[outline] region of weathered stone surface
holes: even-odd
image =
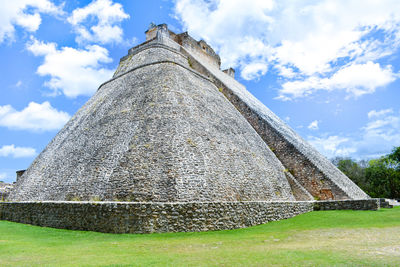
[[[380,199],[375,198],[373,199],[349,200],[338,200],[334,201],[330,200],[322,201],[318,201],[314,202],[314,206],[313,209],[316,210],[378,210],[380,207]]]
[[[379,198],[380,207],[383,208],[393,208],[393,204],[397,204],[392,200],[391,200],[383,198]]]
[[[0,219],[29,224],[58,228],[77,230],[85,230],[114,233],[142,233],[165,232],[192,232],[241,228],[288,218],[304,213],[312,211],[314,202],[203,202],[181,203],[142,203],[120,202],[4,202],[0,204]]]
[[[10,200],[88,200],[92,199],[134,201],[251,201],[274,200],[295,200],[284,172],[284,167],[256,132],[210,80],[191,70],[186,57],[161,43],[149,43],[148,47],[142,47],[137,53],[126,59],[114,78],[100,87],[98,91],[75,115],[37,158],[21,178],[11,196]]]
[[[367,199],[370,197],[364,192],[327,159],[295,132],[284,122],[252,95],[248,92],[244,86],[236,81],[229,75],[219,70],[215,65],[211,64],[196,53],[192,53],[190,48],[181,47],[181,52],[186,55],[189,59],[193,68],[213,80],[214,83],[226,97],[241,113],[275,154],[285,167],[308,192],[317,199]]]
[[[0,202],[0,220],[5,220],[48,227],[116,233],[142,233],[165,232],[192,232],[241,228],[289,218],[297,215],[315,210],[379,210],[380,199],[364,199],[362,200],[320,201],[264,202],[215,202],[157,203],[111,202]]]
[[[291,187],[292,191],[293,194],[296,200],[303,201],[307,201],[314,200],[313,196],[303,187],[301,185],[293,176],[291,173],[285,170],[285,173],[288,181]]]
[[[19,179],[9,196],[10,203],[0,203],[0,219],[60,228],[89,230],[120,233],[137,232],[201,231],[238,228],[290,217],[316,209],[379,209],[379,201],[372,200],[349,179],[246,90],[244,86],[233,79],[233,69],[225,72],[220,71],[220,57],[203,41],[196,41],[186,33],[174,34],[164,24],[156,28],[148,30],[146,42],[130,49],[127,56],[123,57],[112,79],[102,84],[97,92],[74,116],[56,136]],[[314,203],[313,199],[352,199],[355,201]],[[118,202],[53,202],[69,200],[97,200]]]
[[[7,183],[3,182],[0,182],[0,201],[3,201],[8,199],[8,196],[10,192],[14,185],[12,184]]]

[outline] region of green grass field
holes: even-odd
[[[383,209],[379,211],[319,211],[301,215],[290,219],[244,229],[197,233],[141,234],[107,234],[91,232],[62,230],[0,221],[0,266],[153,266],[264,266],[268,265],[289,266],[400,266],[400,207],[392,209]]]

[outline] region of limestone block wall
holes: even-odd
[[[218,68],[220,67],[221,63],[220,57],[215,52],[204,40],[197,41],[190,36],[187,32],[175,36],[175,41],[180,45],[189,51],[193,54],[197,54],[196,55],[215,67]]]
[[[5,220],[22,223],[49,227],[76,230],[84,230],[113,233],[193,232],[242,228],[288,218],[313,210],[313,202],[202,202],[180,203],[145,203],[123,202],[0,202],[0,220]]]
[[[121,59],[120,63],[113,77],[115,77],[135,68],[148,64],[160,62],[164,61],[175,62],[184,66],[189,67],[188,61],[187,57],[175,50],[171,48],[161,44],[157,43],[153,43],[145,46],[141,46],[134,50],[127,56]]]
[[[285,171],[286,177],[291,187],[292,191],[293,194],[296,200],[303,201],[307,201],[314,200],[313,196],[294,178],[292,174],[287,171]]]
[[[2,182],[0,182],[0,201],[2,201],[7,200],[8,196],[14,185],[15,184],[10,184]]]
[[[378,210],[380,207],[380,199],[373,198],[375,199],[352,200],[348,200],[330,201],[329,200],[325,201],[318,201],[314,202],[313,210],[318,210]]]
[[[379,203],[381,208],[393,208],[392,204],[391,206],[389,199],[388,201],[384,198],[379,198]]]

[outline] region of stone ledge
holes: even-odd
[[[76,230],[84,230],[114,233],[193,232],[242,228],[288,218],[313,210],[313,202],[200,202],[178,203],[150,203],[128,202],[49,202],[0,202],[0,219],[16,222],[49,227]]]
[[[196,202],[166,203],[162,202],[154,203],[132,202],[88,202],[60,201],[22,202],[0,202],[0,219],[22,223],[56,228],[76,230],[84,230],[113,233],[193,232],[242,228],[293,217],[297,215],[315,210],[376,210],[380,208],[380,203],[379,199],[361,200],[321,201],[300,201],[294,202],[284,201],[222,202]]]
[[[314,211],[321,210],[378,210],[380,207],[380,199],[362,199],[358,200],[337,200],[315,201],[313,207]]]

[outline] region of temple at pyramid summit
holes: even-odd
[[[219,57],[206,42],[193,39],[187,33],[175,34],[164,24],[151,26],[146,32],[146,41],[130,49],[127,55],[123,57],[113,77],[101,85],[95,94],[71,119],[40,154],[20,178],[8,196],[7,209],[29,209],[41,215],[29,223],[62,228],[115,232],[199,231],[237,228],[290,217],[311,210],[315,202],[349,203],[355,200],[361,206],[372,199],[330,162],[235,80],[233,69],[221,70]],[[104,210],[111,211],[108,229],[91,228],[104,214]],[[75,212],[86,218],[88,225],[79,225],[72,219]],[[9,216],[4,205],[0,207],[3,218]],[[43,204],[56,215],[46,214]],[[123,220],[114,219],[123,214]]]

